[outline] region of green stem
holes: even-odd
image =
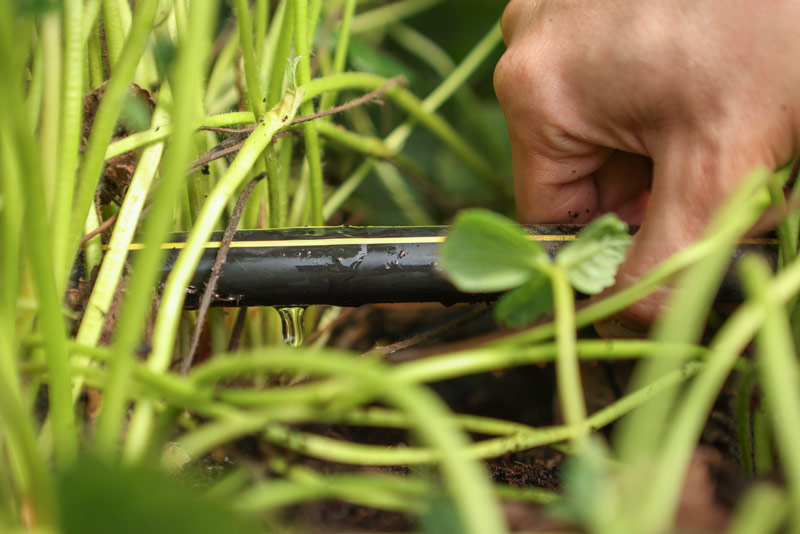
[[[338,74],[344,71],[350,39],[352,21],[358,0],[344,0],[336,47],[331,74]],[[337,92],[332,91],[324,94],[319,109],[324,110],[328,109],[335,104],[337,97]]]
[[[256,0],[255,5],[254,16],[255,26],[254,30],[255,36],[255,44],[256,64],[260,66],[263,55],[267,28],[269,24],[269,0]]]
[[[579,427],[562,426],[539,428],[519,428],[514,432],[475,443],[469,449],[469,456],[476,459],[496,458],[512,453],[571,440],[604,427],[665,391],[671,390],[699,372],[704,367],[699,362],[692,362],[662,377],[645,388],[630,393],[591,415]],[[384,446],[358,444],[325,437],[313,433],[294,430],[281,424],[270,424],[263,437],[281,446],[309,456],[330,461],[358,465],[418,465],[438,461],[437,452],[428,448],[416,447],[405,447],[401,449],[388,449]],[[341,421],[356,424],[365,422],[356,416],[346,415]],[[464,430],[472,430],[471,421],[465,421]],[[491,429],[497,430],[496,423]]]
[[[737,387],[736,406],[735,405],[737,434],[739,449],[739,458],[742,470],[748,477],[754,476],[753,455],[752,424],[751,417],[751,401],[755,384],[756,373],[755,369],[751,368],[740,377]]]
[[[213,113],[212,109],[218,109],[218,101],[224,97],[226,91],[232,88],[235,79],[236,61],[239,51],[239,42],[231,32],[221,50],[217,55],[206,85],[204,105],[209,112]]]
[[[3,422],[3,437],[5,452],[12,458],[5,458],[7,462],[17,464],[13,467],[18,471],[19,485],[18,489],[25,499],[29,499],[39,527],[49,527],[56,528],[56,514],[52,483],[47,466],[37,444],[31,419],[27,415],[27,408],[22,404],[16,373],[7,374],[5,366],[0,366],[0,416]],[[9,339],[5,337],[0,342],[0,358],[6,359],[12,356]]]
[[[413,361],[396,366],[392,372],[398,379],[411,383],[429,383],[498,369],[539,364],[555,360],[556,350],[555,343],[521,348],[480,348]],[[342,394],[352,390],[352,383],[342,382],[298,386],[288,389],[279,389],[251,391],[243,389],[219,391],[220,399],[235,405],[265,407],[295,402],[306,402],[327,404]],[[662,344],[646,340],[582,340],[577,343],[577,354],[582,359],[628,359],[653,357],[662,350],[673,351],[678,355],[692,350],[697,357],[705,357],[706,348],[689,345]],[[193,375],[199,385],[209,384],[245,375],[260,375],[274,369],[274,360],[251,355],[239,356],[230,355],[199,366]],[[351,403],[364,400],[351,394]],[[292,353],[301,356],[306,352]]]
[[[506,532],[505,520],[483,467],[469,457],[466,437],[458,431],[444,403],[430,389],[414,387],[401,387],[401,383],[394,380],[381,385],[382,380],[377,383],[385,388],[383,395],[387,401],[406,411],[415,422],[415,429],[421,440],[436,450],[440,454],[439,465],[450,495],[459,514],[464,532],[473,534],[498,533]]]
[[[266,152],[267,192],[267,197],[269,204],[269,215],[268,224],[270,228],[277,228],[281,226],[281,207],[286,201],[282,194],[279,182],[279,165],[278,161],[279,155],[273,146],[267,148]]]
[[[3,171],[12,170],[12,175],[3,177],[4,182],[12,179],[18,181],[9,188],[9,194],[16,195],[23,203],[21,234],[15,240],[26,244],[29,273],[37,298],[37,326],[45,338],[44,354],[49,376],[49,406],[53,422],[55,457],[58,468],[65,468],[73,462],[77,454],[77,439],[73,412],[69,401],[70,373],[66,343],[66,331],[61,312],[61,298],[55,287],[50,250],[50,234],[47,229],[43,182],[33,132],[34,128],[28,121],[22,90],[24,86],[26,54],[19,54],[19,44],[29,42],[31,27],[16,16],[14,10],[6,10],[0,25],[0,70],[6,77],[0,92],[0,97],[7,107],[1,122],[3,139],[0,148],[11,153],[2,154]],[[25,466],[26,476],[43,494],[29,496],[36,505],[41,505],[45,523],[53,522],[53,508],[49,493],[47,476],[29,427],[24,422],[27,411],[20,405],[16,377],[7,375],[14,363],[12,337],[3,331],[4,340],[0,346],[0,356],[3,382],[2,388],[3,421],[8,417],[9,432],[14,433],[16,462]],[[2,330],[10,328],[12,332],[20,317],[16,308],[10,316],[0,315],[5,325]],[[3,287],[1,291],[13,291],[18,285],[13,282],[10,288]],[[18,208],[11,207],[10,215],[19,214]],[[13,230],[18,223],[11,220]]]
[[[146,316],[163,254],[160,247],[171,227],[174,207],[183,189],[185,169],[193,148],[194,125],[198,122],[198,102],[204,64],[209,50],[213,22],[218,9],[218,2],[208,0],[192,4],[188,34],[179,49],[172,78],[176,84],[172,98],[172,120],[176,130],[164,157],[162,176],[170,178],[161,181],[144,225],[144,240],[145,248],[137,258],[134,271],[122,310],[114,345],[117,358],[108,371],[115,376],[108,381],[116,381],[127,375],[142,331],[142,318]],[[140,460],[150,436],[150,426],[153,406],[149,401],[137,404],[126,441],[125,458],[129,461]],[[116,435],[113,427],[119,426],[118,413],[112,413],[109,417],[109,429],[103,432],[105,436]],[[161,97],[171,98],[162,86]],[[137,430],[136,424],[145,427],[143,431]]]
[[[394,372],[408,381],[430,383],[493,370],[554,361],[557,349],[554,343],[520,347],[482,347],[408,362],[397,366]],[[577,356],[581,359],[606,359],[610,360],[648,358],[662,350],[666,353],[692,351],[694,356],[705,357],[707,349],[700,346],[685,344],[665,344],[647,340],[619,340],[579,340],[576,345]]]
[[[92,33],[99,33],[98,26],[97,27],[102,0],[85,0],[84,15],[81,21],[81,40],[85,43],[89,40]]]
[[[78,166],[83,114],[84,46],[81,31],[83,12],[83,0],[65,0],[63,9],[64,47],[63,78],[60,135],[60,143],[58,147],[58,165],[53,208],[50,222],[53,233],[53,260],[55,266],[68,264],[68,233],[75,181]]]
[[[497,179],[493,174],[489,166],[449,124],[441,116],[426,108],[425,101],[421,101],[408,90],[399,86],[392,86],[382,94],[405,110],[414,119],[418,121],[438,137],[452,150],[480,175],[493,184]],[[340,91],[344,89],[360,89],[371,91],[382,87],[388,81],[380,76],[364,73],[343,73],[323,78],[317,78],[301,87],[306,91],[304,101],[309,100],[327,91]],[[407,137],[407,133],[398,134],[404,126],[401,126],[386,138],[385,142],[392,150],[400,150]]]
[[[20,319],[17,300],[20,283],[20,253],[23,240],[31,247],[47,247],[46,242],[26,241],[31,238],[46,237],[34,235],[29,227],[23,235],[26,196],[29,192],[30,170],[37,171],[37,155],[35,151],[29,112],[25,105],[23,91],[27,59],[24,54],[16,54],[20,42],[29,42],[31,28],[30,24],[17,24],[15,10],[6,4],[0,16],[0,71],[5,74],[4,83],[0,84],[0,98],[8,108],[0,117],[0,186],[2,190],[3,206],[0,212],[3,257],[0,261],[2,276],[0,315],[0,418],[3,422],[2,439],[7,469],[4,474],[13,476],[17,492],[29,503],[42,528],[56,528],[56,512],[48,464],[37,445],[33,421],[22,399],[21,382],[18,376],[18,363],[15,350],[19,342],[17,329]],[[32,214],[41,219],[42,213]],[[46,274],[52,279],[52,271]]]
[[[400,0],[400,1],[376,8],[360,14],[355,17],[352,23],[351,32],[355,34],[386,27],[401,20],[412,16],[431,8],[443,1],[441,0]]]
[[[749,294],[755,302],[764,307],[764,322],[756,339],[757,343],[760,375],[765,399],[771,415],[778,450],[789,490],[790,502],[794,504],[792,508],[792,533],[800,531],[800,474],[800,457],[796,454],[800,447],[800,428],[796,423],[800,418],[800,391],[798,387],[798,379],[800,375],[788,313],[782,305],[768,298],[767,291],[770,275],[770,270],[763,260],[746,257],[741,266],[744,280]]]
[[[586,417],[586,409],[582,391],[581,379],[576,347],[576,334],[574,300],[574,293],[563,268],[558,265],[553,265],[549,273],[552,286],[555,315],[556,343],[557,350],[556,361],[556,378],[559,396],[566,426],[582,426]]]
[[[54,10],[44,14],[40,27],[43,65],[42,95],[39,131],[38,135],[39,149],[39,155],[44,201],[43,205],[46,210],[42,213],[52,213],[59,171],[57,158],[52,154],[58,154],[60,145],[59,124],[61,101],[60,89],[62,81],[61,73],[62,61],[60,14]]]
[[[278,140],[278,166],[276,178],[278,194],[278,198],[282,201],[278,206],[278,226],[285,226],[287,222],[289,200],[289,185],[292,168],[292,158],[294,147],[294,140],[290,137],[286,137]]]
[[[421,514],[428,508],[427,503],[435,491],[431,484],[419,478],[372,475],[337,474],[331,475],[321,475],[307,468],[293,467],[287,474],[289,480],[276,480],[256,484],[236,496],[236,508],[249,512],[264,511],[298,504],[307,500],[335,499],[380,509],[409,513]]]
[[[349,130],[343,129],[329,122],[320,121],[317,125],[318,131],[321,135],[332,141],[348,149],[359,152],[366,155],[384,159],[392,158],[397,152],[390,149],[382,139],[370,136],[358,134]]]
[[[99,28],[90,34],[87,46],[88,50],[87,57],[89,73],[89,78],[88,83],[90,89],[94,89],[100,86],[104,80],[102,53],[99,31]]]
[[[326,203],[323,210],[323,218],[326,220],[330,219],[337,211],[358,188],[371,171],[377,160],[368,158],[358,166],[344,182],[331,194]]]
[[[164,372],[168,367],[173,354],[177,326],[185,297],[184,288],[189,284],[204,249],[204,244],[208,240],[228,201],[235,193],[277,131],[290,123],[296,113],[303,94],[287,93],[281,105],[270,111],[260,119],[258,125],[250,135],[225,174],[210,193],[198,216],[197,220],[167,279],[153,333],[153,348],[148,360],[148,367],[155,372]],[[132,427],[136,432],[130,433],[126,454],[129,459],[140,458],[144,452],[152,429],[152,410],[146,407],[134,413]]]
[[[658,521],[664,521],[671,516],[681,488],[680,482],[697,438],[716,395],[739,355],[748,344],[764,321],[764,307],[748,302],[739,307],[711,342],[711,350],[706,367],[685,394],[677,411],[671,418],[672,423],[661,448],[663,452],[652,475],[647,478],[649,490],[646,495],[638,495],[637,500],[641,507],[640,524],[646,528]],[[778,274],[765,290],[767,300],[777,306],[782,306],[800,290],[800,262],[796,261]]]
[[[269,28],[266,35],[266,39],[262,44],[261,67],[260,71],[265,77],[262,81],[267,85],[267,101],[270,107],[274,105],[273,99],[270,96],[271,77],[276,64],[279,63],[285,67],[288,54],[288,50],[291,46],[291,32],[293,28],[291,24],[284,24],[286,11],[287,11],[288,0],[279,0],[279,1],[272,15]],[[279,45],[281,39],[285,39],[288,46],[286,53],[279,58],[277,53]],[[282,83],[282,71],[278,75]],[[289,32],[287,37],[284,34],[285,30]],[[280,86],[278,89],[278,96],[280,93]]]
[[[323,0],[309,0],[308,9],[308,23],[307,38],[309,50],[313,50],[315,34],[322,8]]]
[[[76,337],[76,342],[85,345],[94,345],[98,341],[122,276],[122,272],[128,256],[128,247],[132,241],[148,194],[160,162],[164,147],[164,142],[147,147],[142,154],[120,210],[104,259],[98,274]],[[99,420],[95,439],[99,447],[109,454],[116,449],[119,429],[125,416],[127,396],[127,384],[129,377],[129,360],[126,364],[121,364],[110,373],[108,383],[104,389],[105,393],[103,411]],[[153,113],[153,125],[166,122],[168,115],[161,105]],[[77,397],[79,388],[76,384],[73,397]],[[169,87],[165,86],[162,91],[167,92]]]
[[[75,433],[75,420],[71,402],[70,383],[71,378],[68,360],[66,328],[61,315],[61,298],[53,276],[50,237],[46,222],[41,175],[31,158],[35,158],[32,140],[23,126],[13,133],[21,138],[23,160],[28,159],[26,173],[21,179],[23,192],[26,200],[24,212],[25,232],[23,239],[27,246],[28,262],[38,301],[38,324],[44,338],[44,350],[49,372],[49,401],[57,465],[62,469],[71,464],[77,456],[77,437]],[[29,141],[30,147],[24,146]]]
[[[437,114],[425,111],[423,104],[411,93],[404,88],[395,86],[385,91],[384,96],[392,100],[445,142],[455,153],[462,157],[475,169],[487,176],[491,175],[488,165],[476,156],[474,152],[452,127]],[[386,84],[386,78],[364,73],[345,73],[338,75],[315,79],[300,88],[306,93],[303,102],[330,91],[334,92],[346,89],[376,90]],[[106,159],[166,138],[171,135],[172,129],[171,124],[136,133],[110,144],[105,154]],[[242,124],[253,121],[253,114],[249,112],[233,112],[206,117],[198,124],[204,126],[226,126],[234,124]],[[390,145],[386,140],[381,148],[377,148],[380,141],[372,141],[369,148],[388,155],[396,152],[402,147]],[[338,194],[331,198],[325,208],[326,215],[336,210],[347,197]],[[351,141],[352,134],[344,133],[341,137],[347,141]],[[330,133],[331,127],[325,127],[325,132]],[[365,168],[363,175],[369,172],[370,168]]]
[[[109,144],[105,152],[104,159],[108,159],[124,153],[165,139],[173,134],[173,125],[169,124],[158,126],[133,134]],[[203,126],[220,127],[242,124],[254,123],[255,115],[248,111],[226,113],[204,117],[191,126],[195,128]]]
[[[170,273],[163,292],[161,305],[153,336],[153,352],[148,361],[150,368],[156,370],[165,370],[170,360],[172,343],[174,340],[173,329],[166,325],[173,325],[177,318],[184,299],[184,289],[188,284],[205,245],[227,203],[276,132],[287,125],[294,118],[301,96],[288,93],[279,107],[268,112],[260,121],[256,129],[252,132],[223,177],[211,192],[203,207],[196,223]]]
[[[263,92],[260,86],[260,80],[253,42],[253,36],[252,19],[247,0],[234,0],[234,5],[236,14],[239,39],[244,67],[247,92],[251,110],[259,117],[263,115],[265,111],[265,107],[262,97]]]
[[[25,97],[25,102],[26,116],[30,124],[39,124],[42,109],[42,96],[44,81],[44,73],[43,44],[41,39],[38,39],[36,45],[32,47],[29,70],[26,82],[27,89]]]
[[[489,116],[481,111],[481,101],[467,83],[455,84],[456,90],[454,97],[462,115],[469,123],[471,129],[479,138],[481,144],[493,157],[494,161],[502,162],[508,160],[508,150],[507,143],[496,135]],[[388,27],[388,35],[402,47],[428,65],[443,79],[451,75],[457,67],[449,55],[433,40],[408,25],[400,23]],[[471,59],[477,59],[485,54],[491,54],[503,39],[497,23],[477,45],[461,65],[468,65]],[[471,76],[471,70],[465,69],[463,73],[456,73],[467,77]],[[483,58],[473,63],[474,68],[482,64]]]
[[[337,44],[332,67],[332,73],[337,74],[343,72],[345,67],[351,32],[352,21],[357,5],[358,0],[345,0],[342,10]],[[331,104],[336,100],[333,97]]]
[[[744,340],[741,334],[752,333],[752,322],[731,333],[731,345],[726,344],[729,338],[720,336],[720,344],[707,360],[707,366],[680,399],[675,392],[671,392],[638,410],[620,424],[617,431],[619,456],[630,464],[626,470],[627,494],[621,502],[638,503],[637,514],[630,515],[633,531],[656,531],[666,527],[674,514],[689,460],[712,404],[724,379],[732,370]],[[717,248],[701,261],[687,269],[673,292],[669,310],[654,328],[654,336],[661,341],[691,342],[700,337],[704,321],[737,241],[755,223],[765,207],[766,193],[763,189],[772,173],[764,169],[750,174],[713,217],[708,233]],[[663,359],[653,359],[638,369],[633,381],[634,387],[642,387],[675,367],[674,363]],[[722,329],[727,332],[727,328],[738,315],[734,315]]]
[[[137,65],[143,53],[157,6],[159,0],[142,0],[137,3],[129,35],[120,54],[97,111],[80,170],[69,229],[67,248],[67,263],[55,266],[58,273],[57,288],[63,288],[72,263],[73,255],[78,247],[88,212],[92,204],[102,170],[104,154],[108,145],[125,96]]]
[[[507,190],[507,184],[501,182],[489,165],[455,133],[446,121],[436,121],[439,117],[432,112],[444,103],[456,91],[463,86],[476,69],[485,61],[501,42],[501,33],[498,21],[465,58],[419,106],[420,108],[406,109],[412,116],[436,134],[464,161],[481,177],[503,190]],[[344,182],[328,200],[324,208],[323,216],[326,220],[331,217],[360,185],[372,168],[375,160],[366,160]],[[385,140],[386,145],[393,150],[400,151],[413,128],[412,123],[406,122],[395,129]],[[338,78],[335,76],[314,80],[320,84],[327,83],[319,80],[329,80]],[[335,92],[340,88],[332,87],[325,90]],[[435,125],[426,120],[434,119]]]
[[[167,375],[157,375],[141,365],[136,366],[134,376],[140,386],[146,386],[152,395],[165,396],[169,402],[206,416],[224,417],[219,426],[204,427],[201,433],[184,439],[185,450],[194,455],[225,441],[252,432],[269,420],[284,419],[288,422],[324,421],[333,423],[406,428],[414,424],[413,414],[373,408],[365,411],[349,411],[338,414],[308,412],[302,406],[329,404],[318,394],[289,396],[300,393],[304,386],[283,390],[253,392],[262,395],[285,393],[285,398],[266,408],[262,415],[236,412],[222,405],[215,408],[208,403],[212,392],[201,385],[238,374],[250,374],[258,370],[299,370],[337,374],[345,379],[344,388],[334,389],[326,395],[335,395],[360,389],[351,382],[355,372],[352,367],[365,366],[346,355],[327,351],[323,356],[310,350],[301,355],[287,349],[275,353],[247,355],[217,359],[197,368],[193,373],[193,385]],[[473,457],[492,457],[541,445],[570,439],[608,424],[641,403],[693,375],[703,366],[699,363],[691,363],[684,368],[640,390],[630,394],[588,418],[581,427],[532,428],[516,423],[471,416],[456,416],[455,421],[464,430],[503,437],[475,444],[470,450]],[[395,451],[386,451],[381,447],[357,446],[308,434],[286,433],[279,425],[268,435],[283,444],[312,455],[337,461],[361,464],[420,463],[434,461],[439,455],[428,449]],[[618,353],[633,356],[639,350],[652,350],[654,343],[645,341],[619,342]],[[76,346],[73,350],[86,351],[105,362],[110,359],[109,350]],[[603,341],[586,342],[587,356],[602,353]],[[394,372],[395,378],[406,384],[410,375]],[[365,399],[368,403],[376,392],[371,392]],[[224,392],[219,391],[215,395],[225,400]],[[555,347],[550,346],[550,354],[555,353]]]
[[[187,37],[188,38],[190,31],[190,24],[189,17],[187,10],[188,5],[184,2],[173,2],[173,12],[177,33],[178,41],[182,43],[188,43]]]
[[[774,443],[774,438],[770,422],[770,418],[765,407],[761,406],[753,412],[753,468],[755,477],[765,478],[775,473],[775,464],[773,454],[775,448]]]
[[[797,234],[792,233],[791,223],[787,217],[783,217],[778,223],[776,228],[779,240],[781,266],[792,262],[797,257]],[[779,213],[785,210],[786,202],[783,190],[783,180],[771,180],[768,186],[772,207]]]
[[[284,74],[287,68],[287,62],[291,48],[294,25],[291,18],[292,10],[288,4],[295,0],[284,0],[284,7],[280,21],[280,30],[274,56],[271,67],[268,85],[268,92],[267,97],[270,108],[275,106],[280,100],[283,86]]]
[[[92,272],[95,267],[99,266],[102,259],[102,241],[101,236],[97,234],[86,242],[83,246],[84,262],[87,274]],[[100,224],[98,214],[96,210],[89,211],[84,229],[84,233],[88,235],[96,230]]]
[[[734,515],[729,522],[727,529],[728,534],[751,534],[757,532],[763,534],[777,534],[780,530],[790,509],[790,504],[781,490],[763,482],[750,487],[747,492],[740,500],[736,508]]]
[[[473,48],[470,52],[424,100],[423,107],[427,112],[435,111],[463,86],[481,65],[486,61],[502,42],[502,34],[499,21],[497,21]]]
[[[306,156],[309,165],[310,179],[311,221],[314,226],[321,226],[323,222],[323,183],[320,144],[315,122],[310,120],[304,124]],[[295,44],[295,49],[299,57],[296,77],[301,86],[306,86],[311,82],[310,61],[310,44],[308,34],[309,27],[308,0],[294,0]],[[303,101],[301,108],[303,114],[310,115],[314,113],[314,108],[309,97]]]
[[[378,396],[407,413],[422,441],[429,445],[438,461],[449,491],[464,522],[463,527],[467,533],[504,532],[503,521],[485,476],[478,464],[469,459],[465,437],[459,432],[442,402],[429,390],[394,379],[382,365],[368,360],[360,361],[328,354],[309,353],[301,358],[284,351],[274,352],[270,356],[273,364],[286,370],[305,371],[328,374],[344,374],[359,383],[358,389],[369,391],[371,396]],[[203,373],[195,372],[193,376],[195,382],[202,381]],[[191,445],[192,452],[197,453],[198,448]],[[188,436],[182,443],[187,444]],[[255,429],[257,421],[252,421]],[[245,426],[251,423],[242,421]],[[206,448],[209,442],[205,441]]]
[[[0,211],[2,256],[0,263],[2,270],[2,290],[0,294],[0,317],[4,317],[7,324],[12,325],[17,316],[17,299],[19,295],[20,279],[20,262],[22,237],[24,194],[21,186],[24,166],[12,135],[3,134],[0,138],[0,184],[2,188],[3,207]],[[3,359],[2,364],[13,374],[15,363],[12,351],[2,355]],[[0,132],[13,132],[13,125],[8,121],[1,121]]]
[[[237,19],[237,24],[244,68],[248,100],[251,108],[256,117],[262,117],[266,109],[266,98],[263,94],[260,82],[261,78],[258,70],[258,64],[253,43],[253,36],[252,19],[247,0],[234,0]],[[267,170],[273,167],[274,158],[266,154],[264,165]],[[268,191],[275,173],[271,177],[269,172],[267,173]],[[258,42],[260,50],[262,43]]]
[[[387,33],[389,37],[421,61],[428,65],[436,74],[443,78],[449,75],[455,67],[455,64],[448,53],[431,38],[404,23],[396,23],[387,28]]]
[[[197,455],[215,446],[263,427],[268,421],[292,423],[323,422],[364,426],[384,426],[413,429],[414,420],[411,414],[383,409],[351,410],[340,413],[320,413],[303,408],[311,404],[325,406],[325,396],[287,397],[261,413],[238,412],[223,404],[209,402],[211,398],[223,394],[208,389],[198,390],[198,386],[172,376],[153,373],[141,365],[136,365],[134,376],[141,394],[156,395],[173,404],[207,417],[224,418],[184,437],[184,452]],[[474,444],[470,449],[473,458],[488,458],[564,441],[603,427],[667,389],[673,388],[702,369],[702,363],[693,362],[640,390],[631,393],[587,418],[582,427],[567,427],[533,428],[517,423],[473,416],[456,415],[453,420],[466,431],[501,436]],[[356,445],[307,433],[293,431],[274,423],[266,437],[294,450],[317,457],[346,463],[370,465],[414,464],[435,462],[438,456],[434,450],[410,448],[389,450],[382,446]],[[352,365],[363,365],[333,352],[323,355],[310,351],[306,354],[314,361],[295,364],[299,355],[286,351],[277,354],[273,352],[268,356],[257,354],[238,357],[244,363],[249,356],[261,362],[261,367],[282,371],[295,368],[310,372],[338,374],[345,377],[353,377]],[[106,361],[111,359],[109,350],[75,345],[72,350]],[[76,367],[75,374],[83,373],[86,379],[95,376],[91,383],[99,386],[103,384],[98,374],[102,371],[96,367]],[[346,393],[357,387],[351,378],[346,378],[345,388],[337,390]],[[368,402],[376,396],[375,390],[363,398]],[[34,368],[28,367],[27,372],[37,372]],[[333,361],[319,361],[326,358]]]
[[[646,479],[650,481],[649,490],[639,501],[642,508],[637,514],[636,532],[647,531],[650,525],[667,523],[673,512],[683,477],[700,431],[718,391],[732,367],[733,363],[752,337],[764,317],[760,311],[748,306],[731,318],[719,333],[713,347],[705,369],[694,381],[684,396],[680,406],[672,417],[675,422],[665,436],[661,454],[654,469]]]
[[[310,199],[311,201],[310,207],[311,213],[310,221],[313,226],[321,226],[324,224],[323,207],[323,179],[322,174],[321,151],[316,125],[312,120],[304,124],[306,156],[309,162]],[[313,112],[313,106],[309,110]]]
[[[381,160],[374,165],[375,174],[394,204],[398,206],[406,225],[415,226],[431,226],[436,223],[426,210],[425,205],[416,198],[408,183],[394,165]]]
[[[303,161],[295,190],[292,199],[292,203],[287,217],[288,225],[291,227],[301,226],[309,224],[308,219],[308,212],[307,207],[310,203],[308,200],[309,180],[308,161]]]
[[[112,75],[115,71],[116,65],[122,52],[125,40],[125,33],[118,0],[102,0],[103,25],[109,64]]]

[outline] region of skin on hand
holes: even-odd
[[[748,171],[758,166],[779,167],[797,153],[800,104],[800,68],[795,49],[800,35],[800,2],[793,0],[754,2],[750,0],[511,0],[503,14],[502,27],[507,49],[495,69],[495,90],[506,117],[511,140],[518,214],[521,223],[588,222],[606,212],[615,212],[629,224],[642,224],[618,277],[618,285],[627,286],[659,262],[700,237],[714,211]],[[662,291],[627,309],[624,320],[646,326],[655,318],[665,298]]]

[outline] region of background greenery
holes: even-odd
[[[208,532],[297,531],[296,505],[328,498],[408,514],[424,532],[506,532],[500,501],[536,503],[577,531],[626,533],[670,531],[693,452],[718,393],[729,376],[736,381],[741,475],[752,481],[730,521],[731,532],[800,532],[800,402],[797,385],[798,215],[781,218],[781,268],[775,277],[757,258],[741,264],[748,301],[701,340],[716,289],[734,245],[769,206],[784,215],[782,189],[792,171],[755,171],[720,212],[705,239],[671,258],[627,290],[576,309],[572,285],[587,292],[607,282],[574,275],[587,247],[599,246],[597,257],[619,257],[621,231],[600,232],[551,266],[512,251],[526,249],[509,236],[510,252],[494,247],[492,234],[471,233],[463,217],[450,275],[498,278],[498,258],[511,258],[524,268],[519,283],[531,282],[532,271],[548,273],[533,287],[506,285],[513,310],[530,310],[546,284],[552,299],[551,315],[534,326],[472,348],[390,366],[375,352],[363,355],[326,348],[326,334],[298,349],[282,346],[277,315],[270,309],[246,310],[239,348],[228,350],[237,315],[213,309],[204,321],[182,308],[186,287],[210,232],[226,228],[241,190],[254,176],[267,173],[250,198],[240,228],[315,224],[448,224],[462,208],[479,206],[512,215],[509,144],[489,80],[502,48],[498,21],[503,3],[489,1],[377,0],[192,0],[0,0],[0,264],[0,529],[6,532]],[[450,411],[429,386],[444,379],[553,361],[564,423],[544,428]],[[570,455],[562,494],[493,484],[480,461],[549,444]],[[671,308],[646,340],[579,340],[578,329],[612,315],[682,272]],[[581,359],[641,360],[628,393],[598,411],[586,413],[578,365]],[[411,443],[400,448],[338,440],[307,430],[312,422],[410,430]],[[187,174],[191,162],[238,133],[197,127],[252,128],[237,153]],[[292,460],[296,454],[356,466],[413,466],[409,472],[360,470],[328,474]],[[186,246],[160,286],[161,244],[173,230],[190,231]],[[332,108],[377,89],[381,101],[293,126],[292,119]],[[196,322],[206,322],[205,361],[181,374]],[[268,452],[230,465],[214,454],[245,438]],[[312,308],[305,322],[310,330],[336,319],[342,310]],[[146,246],[129,265],[126,251],[134,236]],[[602,440],[596,430],[616,422],[612,440]],[[113,226],[82,241],[113,217]],[[406,85],[386,83],[401,74]],[[72,273],[78,255],[84,269]]]

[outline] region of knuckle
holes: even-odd
[[[493,81],[496,94],[502,105],[510,104],[514,100],[523,100],[517,103],[529,102],[532,94],[538,92],[537,88],[541,83],[542,79],[546,77],[542,71],[543,62],[536,61],[531,57],[530,50],[525,47],[512,46],[505,51],[495,66]]]
[[[508,45],[519,17],[519,11],[521,3],[520,0],[511,0],[507,5],[503,12],[501,19],[501,29],[504,41]]]
[[[498,61],[495,67],[493,77],[493,83],[496,95],[502,104],[507,98],[509,89],[514,83],[513,78],[515,70],[512,65],[509,64],[513,62],[510,51],[506,51]]]

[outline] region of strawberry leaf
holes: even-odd
[[[598,294],[604,289],[613,285],[619,266],[625,258],[626,252],[631,242],[627,225],[612,214],[605,214],[579,233],[576,240],[565,245],[556,256],[556,263],[565,268],[569,279],[574,288],[586,294]]]
[[[459,290],[470,292],[492,292],[509,290],[519,286],[531,279],[549,259],[545,249],[538,243],[531,240],[522,228],[506,217],[487,210],[472,209],[461,212],[455,220],[446,240],[440,249],[440,264],[448,277]]]

